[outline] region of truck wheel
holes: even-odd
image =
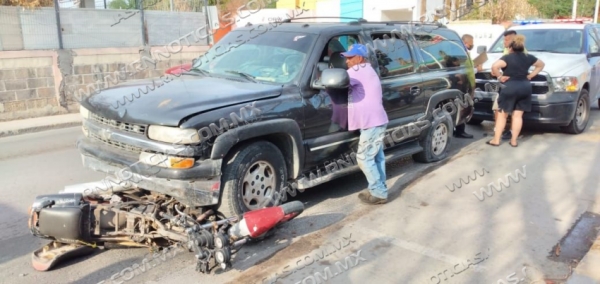
[[[287,194],[283,191],[287,177],[287,172],[284,158],[280,150],[272,143],[265,141],[260,141],[240,147],[228,160],[224,170],[221,183],[223,184],[219,211],[228,217],[242,214],[246,212],[262,208],[275,206],[279,205],[281,198],[277,198],[282,194]]]
[[[589,94],[587,90],[583,89],[580,94],[576,106],[576,110],[573,119],[568,126],[560,128],[565,132],[571,134],[578,134],[582,133],[585,129],[587,125],[589,119],[590,107],[590,103]]]
[[[439,161],[444,159],[447,157],[450,144],[453,133],[453,126],[452,117],[446,112],[442,112],[445,114],[440,118],[435,117],[431,123],[431,126],[426,137],[419,142],[424,149],[424,151],[413,155],[413,159],[418,162],[425,163],[429,163]]]
[[[467,123],[467,124],[472,125],[480,125],[483,121],[483,120],[471,118]]]

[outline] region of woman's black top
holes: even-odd
[[[508,80],[526,80],[529,73],[529,69],[538,59],[534,56],[530,54],[527,54],[520,52],[516,53],[512,53],[504,56],[500,59],[505,61],[507,65],[506,67],[502,68],[503,76],[507,76],[511,78]]]

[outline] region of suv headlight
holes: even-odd
[[[579,90],[577,77],[556,77],[554,78],[553,79],[554,91],[557,92],[565,91],[568,92],[576,92]]]
[[[90,114],[89,110],[88,110],[82,106],[80,106],[80,113],[83,118],[88,119],[89,119]]]
[[[148,137],[154,140],[176,144],[188,144],[200,142],[200,138],[196,129],[184,129],[176,127],[170,127],[154,125],[150,125],[148,129]]]

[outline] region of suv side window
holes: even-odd
[[[438,35],[431,33],[419,33],[414,35],[420,48],[420,52],[428,68],[433,70],[440,69],[447,69],[459,67],[466,67],[466,62],[469,58],[466,52],[466,50],[462,41],[452,40],[448,39],[442,35]]]
[[[372,35],[381,78],[397,76],[413,73],[415,72],[415,68],[412,53],[406,40],[395,38],[397,37],[391,38],[389,34],[374,34]]]
[[[589,30],[588,28],[588,52],[591,53],[596,53],[599,51],[599,47],[598,40],[594,32],[591,27]]]
[[[341,56],[341,53],[347,51],[349,46],[355,43],[360,43],[358,35],[354,34],[348,34],[346,35],[341,35],[332,37],[327,43],[327,44],[323,50],[318,63],[312,75],[311,82],[317,82],[318,85],[320,85],[320,81],[321,74],[324,69],[332,68],[336,68],[347,69],[345,58]]]

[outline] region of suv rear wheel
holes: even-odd
[[[225,216],[229,217],[242,214],[246,212],[266,207],[278,206],[281,199],[276,197],[286,193],[281,192],[284,188],[287,177],[286,165],[281,152],[274,144],[266,141],[258,141],[243,146],[236,150],[228,160],[223,172],[222,181],[223,185],[219,209]]]
[[[589,119],[590,109],[590,105],[589,92],[585,89],[583,89],[580,94],[576,106],[576,110],[573,118],[569,125],[565,127],[560,127],[564,132],[572,134],[578,134],[582,133],[585,129],[587,125]]]
[[[418,162],[429,163],[439,161],[445,159],[448,155],[451,139],[453,135],[453,126],[452,117],[447,112],[443,112],[444,114],[443,118],[439,119],[434,118],[431,124],[431,126],[426,137],[419,142],[424,149],[424,151],[413,155],[413,159]]]

